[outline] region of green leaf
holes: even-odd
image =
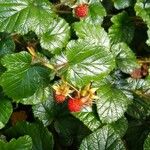
[[[4,141],[0,140],[0,150],[31,150],[32,148],[32,139],[28,136],[27,135],[22,137],[21,137],[17,139],[12,139],[10,142],[6,143]]]
[[[144,98],[137,96],[139,95],[134,95],[133,103],[129,106],[127,111],[128,115],[132,116],[133,118],[140,119],[146,119],[146,117],[150,115],[150,111],[149,107],[150,109],[150,104],[144,100]]]
[[[89,129],[85,126],[77,119],[70,115],[62,117],[56,119],[55,124],[54,122],[54,127],[56,131],[59,136],[58,142],[59,141],[60,141],[61,145],[68,146],[73,146],[71,145],[75,142],[76,145],[79,145],[80,144],[82,139],[91,133]]]
[[[27,1],[29,0],[17,0],[19,1],[13,0],[1,0],[0,5],[0,31],[3,32],[9,32],[7,33],[15,32],[19,33],[24,34],[28,33],[29,31],[33,31],[38,35],[46,32],[47,31],[52,20],[55,15],[52,9],[52,5],[47,1],[49,0],[36,0],[38,1],[33,0]]]
[[[126,43],[117,43],[119,44],[114,44],[111,48],[111,50],[114,55],[115,57],[116,55],[116,62],[118,67],[121,71],[129,74],[135,69],[139,67],[139,65],[138,65],[136,57],[134,53],[128,46]]]
[[[149,78],[143,79],[137,79],[129,78],[126,80],[128,83],[128,87],[129,89],[134,91],[139,90],[145,91],[149,90],[150,84],[150,79]]]
[[[110,124],[111,126],[117,134],[119,134],[122,138],[124,136],[128,128],[128,122],[126,118],[124,117],[120,118],[122,119],[117,120],[117,121]]]
[[[50,125],[52,121],[56,118],[59,118],[59,116],[62,116],[69,112],[68,111],[64,104],[59,104],[55,103],[54,97],[53,94],[53,90],[50,88],[48,88],[46,93],[46,97],[45,97],[43,102],[33,106],[32,108],[33,110],[34,116],[43,122],[44,126],[46,126]]]
[[[114,4],[112,0],[104,0],[106,1],[101,0],[105,9],[106,9],[107,14],[111,14],[112,13],[112,9],[114,9]]]
[[[75,122],[77,121],[71,116],[71,117],[66,116],[63,118],[57,119],[54,124],[55,129],[58,134],[60,137],[61,142],[63,145],[70,146],[73,142],[73,136],[76,132],[77,135],[77,129],[79,122]]]
[[[82,142],[80,146],[79,150],[125,150],[125,147],[118,134],[116,134],[114,130],[109,126],[105,126],[102,128],[97,130],[85,138]]]
[[[67,43],[70,37],[70,28],[68,24],[68,23],[65,22],[65,20],[58,18],[58,19],[53,21],[50,25],[49,30],[41,36],[40,41],[42,47],[47,50],[53,53],[57,53],[60,52],[61,49],[65,46],[66,46]]]
[[[150,133],[144,143],[144,150],[149,150],[150,148]]]
[[[53,150],[53,143],[54,145],[52,134],[49,132],[47,128],[43,128],[45,127],[40,123],[41,124],[34,123],[20,122],[22,123],[17,123],[17,125],[8,129],[6,132],[6,135],[8,135],[12,137],[16,137],[25,135],[29,135],[32,139],[33,145],[32,150]]]
[[[0,76],[6,71],[4,67],[0,64]]]
[[[15,48],[15,44],[13,40],[10,36],[10,35],[4,33],[0,33],[0,57],[4,56],[6,54],[10,54],[14,52]]]
[[[5,128],[5,126],[9,119],[13,111],[12,105],[10,101],[6,99],[1,99],[0,102],[0,128],[1,130],[4,126]]]
[[[32,107],[33,111],[35,117],[39,118],[39,121],[40,119],[43,123],[45,127],[46,126],[50,125],[50,124],[53,120],[55,115],[56,107],[55,108],[56,104],[54,103],[53,94],[52,90],[49,89],[46,97],[44,98],[46,98],[44,102],[38,104]]]
[[[149,132],[148,122],[142,121],[144,120],[134,119],[130,119],[129,123],[127,124],[129,125],[128,128],[128,129],[124,138],[125,138],[126,144],[127,142],[128,148],[130,150],[143,150],[143,147],[144,141],[146,138]]]
[[[116,9],[123,9],[128,7],[133,3],[132,0],[112,0],[114,1],[114,5]]]
[[[99,89],[101,87],[105,86],[107,84],[111,84],[109,85],[115,87],[115,88],[120,90],[128,99],[132,101],[133,97],[133,93],[128,84],[128,83],[125,78],[124,73],[123,73],[119,70],[115,70],[113,71],[112,71],[110,75],[109,75],[101,81],[99,82],[95,82],[94,87]]]
[[[149,39],[145,42],[150,46],[150,26],[149,24],[147,32],[148,38]]]
[[[112,41],[110,42],[115,44],[120,42],[131,43],[132,40],[134,36],[134,29],[135,31],[133,23],[131,21],[133,20],[131,20],[126,12],[122,12],[118,14],[113,16],[111,19],[111,20],[113,24],[109,29],[109,36],[111,40]]]
[[[74,30],[76,31],[77,36],[81,39],[87,40],[88,42],[93,44],[98,45],[105,47],[108,47],[109,49],[110,43],[109,38],[105,30],[99,25],[92,24],[81,22],[77,22],[79,23],[74,23],[73,28],[74,26]]]
[[[150,14],[149,7],[150,9],[150,4],[148,0],[137,0],[137,1],[134,8],[136,12],[136,15],[141,17],[149,26],[150,24]]]
[[[88,43],[83,41],[79,41],[75,42],[76,41],[72,41],[67,45],[66,52],[67,62],[62,69],[63,69],[65,77],[66,77],[68,81],[78,87],[82,87],[83,86],[89,82],[94,80],[98,80],[102,79],[105,75],[109,74],[112,69],[114,68],[115,64],[115,62],[113,56],[106,48],[98,46],[93,46]],[[58,59],[59,58],[56,58],[56,62]]]
[[[106,12],[104,7],[102,5],[100,0],[94,0],[90,2],[89,7],[88,17],[84,19],[86,20],[85,21],[91,24],[98,24],[98,25],[102,23],[104,16],[106,16]]]
[[[37,90],[32,96],[25,98],[17,100],[15,99],[14,101],[18,103],[21,103],[25,105],[33,105],[45,102],[47,99],[48,101],[50,91],[50,87],[46,87],[44,88],[45,87],[41,88],[37,89]]]
[[[99,126],[100,128],[101,123],[96,117],[93,112],[78,112],[76,113],[72,113],[72,114],[86,125],[91,131],[95,131]]]
[[[104,123],[110,123],[115,121],[121,118],[124,114],[128,107],[128,106],[131,102],[123,92],[114,85],[108,82],[109,83],[106,83],[101,86],[99,86],[99,91],[98,89],[97,94],[99,98],[97,101],[96,99],[97,111],[101,121]]]
[[[119,70],[117,70],[110,75],[112,76],[108,76],[105,80],[107,81],[103,83],[106,83],[111,82],[109,83],[114,84],[115,87],[116,85],[116,88],[121,90],[127,97],[127,98],[132,100],[133,98],[133,94],[128,84],[128,83],[124,77],[124,73],[123,73]]]
[[[148,29],[147,33],[148,31],[148,37],[149,37],[147,41],[147,43],[150,47],[150,41],[149,43],[150,37],[150,33],[149,35],[150,31],[149,33],[150,27],[150,5],[149,1],[143,0],[137,0],[137,1],[134,8],[137,16],[140,16],[147,25]]]
[[[46,68],[39,65],[40,66],[32,65],[31,62],[32,62],[32,58],[30,54],[26,52],[21,52],[19,53],[7,55],[2,59],[2,63],[7,69],[7,71],[1,76],[0,83],[2,86],[5,93],[9,96],[15,99],[18,99],[30,96],[34,94],[34,93],[37,89],[48,81],[48,78],[50,71]]]

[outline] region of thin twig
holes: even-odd
[[[79,90],[74,87],[74,86],[67,82],[66,82],[69,86],[77,92],[79,93]]]
[[[56,9],[56,13],[65,14],[71,14],[73,12],[69,11],[57,10]]]
[[[33,47],[27,47],[28,50],[33,57],[34,58],[38,59],[43,65],[53,70],[55,70],[54,66],[48,63],[42,58],[37,56],[37,55]]]

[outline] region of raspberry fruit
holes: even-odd
[[[143,77],[144,77],[148,76],[149,72],[148,69],[149,71],[149,65],[145,63],[141,65],[143,66],[141,68]]]
[[[66,82],[60,82],[59,84],[55,84],[52,86],[55,91],[54,92],[54,97],[56,102],[59,103],[63,103],[66,99],[67,95],[68,97],[71,92],[72,94],[72,90],[70,90],[70,88],[67,84]]]
[[[138,68],[132,71],[134,72],[131,73],[131,77],[134,79],[141,79],[142,77],[142,72],[141,68]]]
[[[55,99],[57,103],[63,103],[65,101],[66,97],[65,95],[61,95],[60,93],[60,95],[54,94]]]
[[[70,98],[68,101],[68,108],[70,111],[71,112],[79,112],[81,109],[83,105],[82,101],[80,99],[74,98]]]
[[[75,6],[74,13],[75,11],[75,16],[78,18],[83,18],[87,16],[88,14],[88,10],[89,8],[87,4],[82,4],[78,5],[76,8]]]
[[[26,112],[22,110],[22,111],[13,112],[11,116],[11,121],[12,125],[14,125],[18,122],[23,121],[25,121],[28,117]]]

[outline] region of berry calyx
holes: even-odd
[[[85,89],[82,89],[80,93],[81,101],[87,105],[92,105],[94,100],[98,98],[96,95],[96,92],[98,88],[91,88],[91,84],[88,84],[88,85],[83,88]]]
[[[74,8],[75,16],[78,18],[82,18],[87,17],[89,8],[87,4],[80,4]]]
[[[54,96],[55,99],[57,103],[63,103],[65,101],[66,97],[65,95],[60,95],[62,94],[59,95],[55,93]]]
[[[55,84],[52,86],[55,91],[54,92],[54,99],[57,103],[61,103],[65,101],[67,96],[69,96],[70,93],[72,93],[72,89],[71,91],[70,88],[67,84],[67,83],[63,81],[57,84]]]
[[[77,112],[81,111],[83,104],[81,100],[82,99],[74,98],[70,98],[68,101],[68,108],[70,112]]]

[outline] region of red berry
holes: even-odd
[[[132,71],[134,72],[131,73],[131,77],[135,79],[141,79],[142,77],[142,72],[141,68],[138,68]]]
[[[63,95],[59,95],[55,94],[54,96],[57,103],[61,103],[65,101],[66,97]]]
[[[82,4],[78,5],[74,10],[75,12],[75,16],[78,18],[83,18],[87,16],[88,14],[88,5],[86,4]]]
[[[144,63],[144,65],[143,63],[141,69],[142,71],[142,75],[145,77],[149,74],[149,70],[148,72],[149,68],[148,64]]]
[[[72,98],[68,100],[68,108],[70,111],[71,112],[79,112],[81,109],[83,104],[81,100],[80,99]]]

